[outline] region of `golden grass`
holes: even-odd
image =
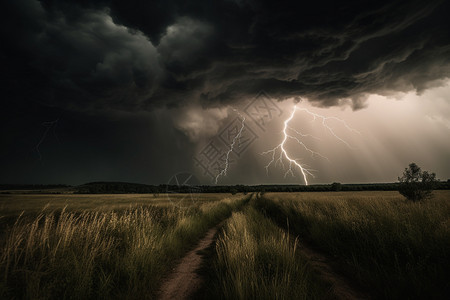
[[[435,197],[426,201],[414,203],[408,201],[396,192],[361,192],[273,194],[265,194],[265,200],[258,204],[260,209],[282,226],[286,226],[288,221],[291,230],[331,256],[338,257],[342,270],[379,297],[392,299],[429,297],[440,298],[450,290],[448,283],[450,260],[450,191],[435,191]]]
[[[79,212],[66,210],[40,213],[33,221],[20,216],[7,232],[0,249],[0,298],[35,298],[44,299],[75,298],[79,299],[96,298],[128,298],[151,299],[155,294],[162,274],[166,272],[176,258],[180,257],[208,228],[230,215],[232,210],[244,204],[246,199],[236,197],[219,201],[198,203],[186,209],[180,209],[174,205],[160,207],[151,205],[136,207],[120,211],[86,210]]]
[[[198,194],[168,194],[162,193],[160,194],[64,194],[0,194],[0,216],[8,217],[13,216],[17,216],[23,212],[26,214],[34,214],[39,213],[45,208],[46,211],[50,211],[65,208],[69,211],[82,211],[86,210],[105,211],[128,209],[142,205],[147,205],[170,206],[178,203],[181,199],[193,197],[193,204],[211,201],[216,201],[225,198],[230,198],[230,194],[222,193]],[[239,197],[239,194],[231,197],[232,198]]]
[[[264,194],[265,197],[276,200],[281,200],[285,201],[292,200],[312,201],[325,200],[367,200],[371,201],[373,200],[378,201],[379,199],[390,200],[403,201],[407,200],[397,191],[342,191],[340,192],[306,192],[284,193],[270,193],[268,192]],[[439,201],[444,200],[450,200],[450,190],[438,190],[433,192],[434,196],[432,199]]]
[[[233,213],[232,217],[228,220],[216,243],[215,275],[209,294],[206,298],[235,299],[323,299],[327,293],[327,288],[323,289],[313,277],[307,262],[297,251],[298,241],[291,238],[289,234],[251,207],[247,207],[243,212]]]

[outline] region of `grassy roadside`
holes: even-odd
[[[355,280],[378,298],[389,299],[446,299],[450,291],[449,281],[450,275],[450,203],[447,197],[440,197],[421,203],[409,203],[400,198],[376,198],[352,197],[328,199],[327,198],[303,199],[301,194],[284,197],[267,195],[257,202],[258,209],[282,227],[290,226],[290,231],[310,241],[312,245],[336,259],[341,270]]]
[[[217,240],[212,257],[213,263],[213,270],[209,277],[209,281],[205,284],[206,288],[196,297],[207,299],[333,299],[329,292],[330,288],[319,282],[311,271],[307,261],[297,251],[298,241],[292,239],[288,233],[281,229],[270,220],[257,211],[252,206],[248,206],[241,212],[235,212],[227,221]]]
[[[6,235],[0,250],[0,298],[67,299],[115,298],[126,299],[150,299],[154,297],[162,274],[168,271],[174,260],[180,257],[213,225],[228,217],[233,211],[247,202],[250,196],[241,198],[225,199],[193,206],[187,209],[181,210],[173,206],[164,207],[146,206],[120,211],[99,211],[69,212],[65,210],[41,214],[32,221],[19,217]]]

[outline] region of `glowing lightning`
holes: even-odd
[[[345,121],[335,117],[326,117],[312,112],[304,108],[299,108],[295,105],[290,117],[284,121],[283,133],[284,137],[281,143],[274,148],[268,151],[262,153],[263,155],[271,153],[272,155],[272,159],[265,167],[267,173],[268,175],[268,170],[272,163],[276,164],[280,163],[284,169],[283,157],[289,162],[289,167],[285,173],[285,178],[289,173],[294,177],[293,168],[294,166],[298,168],[303,176],[306,185],[308,186],[307,175],[314,176],[311,172],[315,170],[306,168],[306,166],[298,163],[298,159],[294,159],[289,156],[284,146],[289,138],[295,141],[311,154],[312,157],[318,156],[328,160],[328,158],[308,148],[297,136],[289,134],[288,131],[289,130],[302,137],[311,137],[317,139],[318,138],[308,134],[304,134],[289,126],[289,123],[293,118],[297,110],[305,112],[314,117],[312,121],[320,118],[322,121],[322,125],[337,139],[348,147],[352,148],[346,141],[339,137],[327,123],[328,120],[335,120],[343,124],[348,130],[359,134],[358,131],[348,126]],[[280,150],[280,154],[278,158],[275,157],[278,149]]]
[[[244,130],[245,126],[245,117],[244,117],[235,109],[233,109],[234,111],[238,113],[239,117],[242,119],[241,123],[241,127],[239,131],[233,139],[233,140],[228,151],[227,150],[225,161],[225,166],[221,171],[215,178],[215,184],[217,184],[220,176],[226,176],[228,170],[229,162],[229,156],[233,150],[237,140],[241,138],[243,130]]]

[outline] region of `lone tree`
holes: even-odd
[[[437,184],[436,175],[435,173],[430,173],[426,171],[422,171],[420,167],[416,163],[411,163],[407,169],[406,167],[402,177],[397,177],[400,183],[399,188],[399,192],[409,200],[414,201],[418,201],[432,197],[432,192],[436,185]]]

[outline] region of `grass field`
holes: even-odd
[[[0,298],[57,299],[71,299],[108,298],[151,299],[155,297],[162,274],[166,273],[177,259],[183,255],[195,241],[211,227],[227,217],[246,202],[247,196],[229,197],[222,195],[201,195],[202,201],[194,202],[188,209],[182,209],[163,200],[134,195],[130,196],[110,195],[81,196],[78,203],[76,197],[30,196],[22,204],[16,194],[11,203],[4,199],[2,208],[9,216],[21,207],[32,215],[39,213],[34,218],[17,216],[15,221],[3,227],[5,231],[2,236],[0,263]],[[50,208],[46,202],[54,200]],[[46,209],[39,212],[40,204]]]
[[[258,209],[282,227],[290,230],[295,235],[335,259],[338,268],[377,298],[390,299],[445,299],[450,293],[450,191],[435,191],[435,197],[427,201],[416,203],[408,202],[396,192],[362,192],[282,194],[266,194],[256,205]]]
[[[312,266],[300,249],[303,243],[332,259],[334,269],[367,294],[377,299],[446,299],[449,293],[450,261],[450,191],[436,191],[433,199],[418,203],[409,203],[396,192],[267,193],[250,199],[252,195],[206,194],[197,195],[189,207],[180,209],[175,203],[186,195],[156,195],[0,195],[0,212],[2,227],[0,238],[0,298],[59,299],[111,299],[154,299],[164,277],[178,259],[184,255],[208,229],[221,221],[226,220],[211,252],[206,258],[204,271],[209,278],[198,297],[226,299],[334,299],[333,289]]]
[[[332,299],[334,295],[330,294],[330,287],[315,276],[307,261],[298,250],[299,241],[291,236],[269,219],[256,210],[253,204],[247,207],[241,212],[235,212],[227,222],[216,243],[214,258],[214,271],[209,275],[210,281],[208,287],[200,297],[206,299]]]
[[[18,194],[0,194],[0,212],[2,216],[17,216],[21,213],[30,214],[40,213],[43,209],[49,211],[66,207],[66,210],[74,211],[93,210],[109,211],[114,210],[126,209],[142,205],[156,205],[161,206],[177,204],[181,201],[181,204],[185,204],[189,205],[204,202],[214,201],[230,197],[230,194],[222,194],[218,193],[214,194]]]

